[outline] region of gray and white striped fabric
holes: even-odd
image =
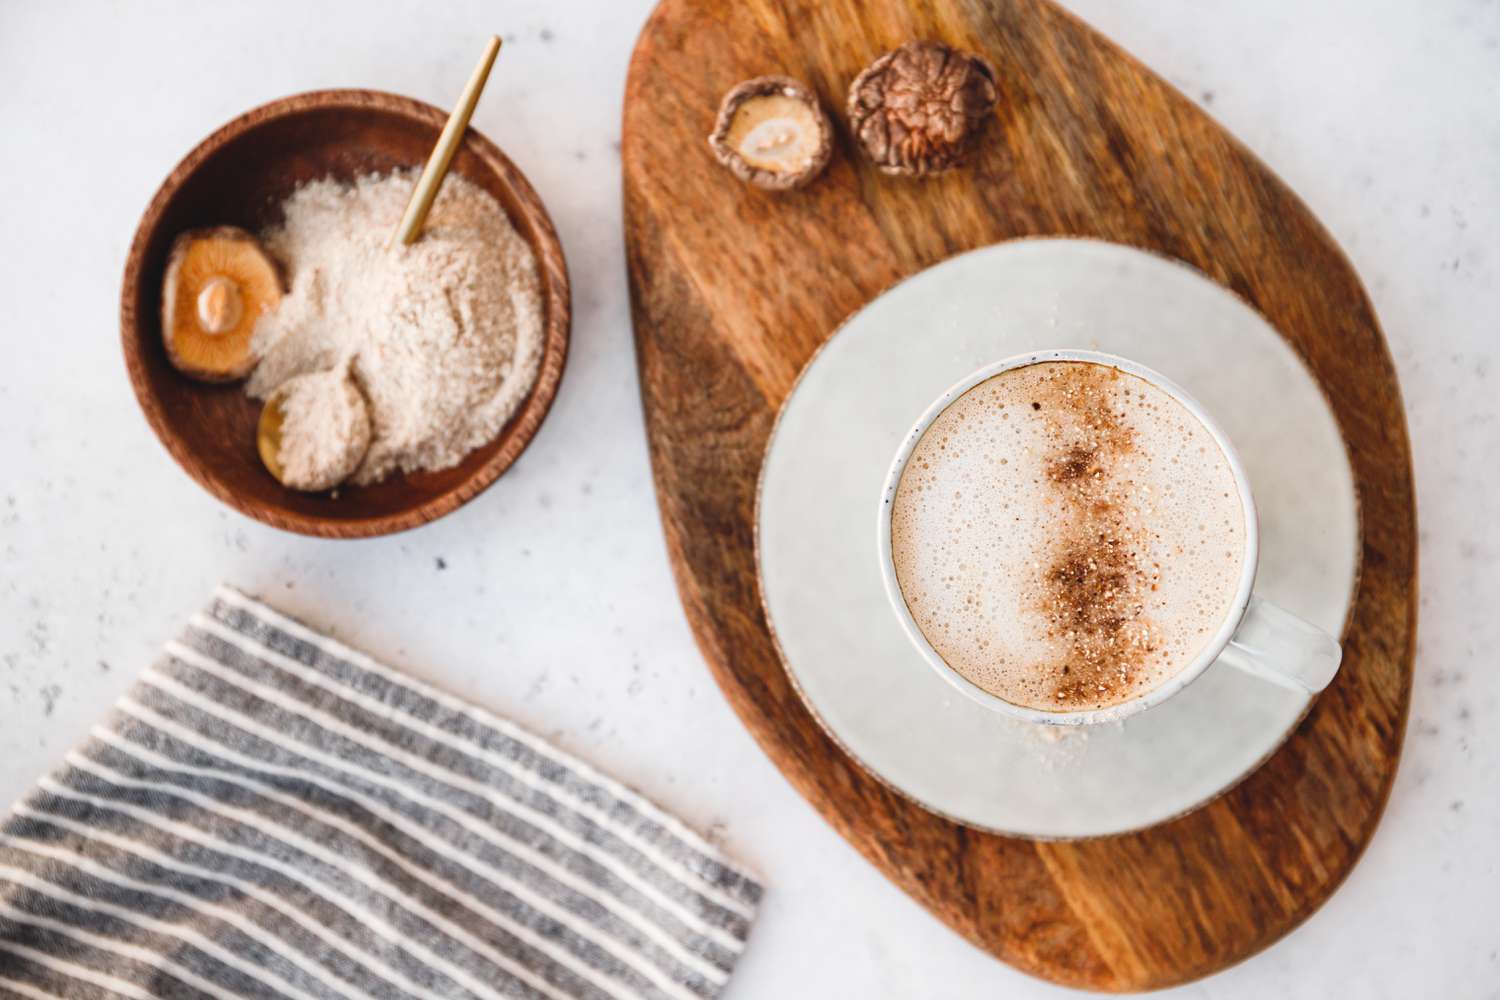
[[[166,997],[389,998],[711,998],[719,995],[742,949],[763,890],[712,846],[638,795],[515,726],[399,674],[229,588],[222,590],[85,744],[15,807],[0,826],[0,997],[131,998]]]

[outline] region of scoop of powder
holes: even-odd
[[[541,291],[534,256],[493,196],[454,173],[446,178],[419,240],[410,246],[385,248],[414,187],[415,171],[399,171],[386,175],[366,175],[351,185],[323,179],[300,186],[283,204],[283,222],[262,235],[268,247],[287,267],[291,287],[278,308],[259,319],[255,332],[255,349],[263,358],[247,383],[248,394],[263,399],[293,375],[332,369],[347,360],[368,402],[372,433],[370,448],[350,479],[357,484],[375,483],[392,472],[449,468],[498,433],[529,392],[540,368],[543,334]]]
[[[332,488],[347,479],[360,464],[367,452],[372,436],[366,401],[344,365],[336,370],[299,375],[287,380],[276,393],[283,414],[277,456],[283,483],[296,489],[316,491]]]

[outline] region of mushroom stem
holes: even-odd
[[[243,301],[238,286],[229,278],[220,276],[210,279],[204,286],[197,297],[196,310],[200,326],[206,333],[217,335],[232,329],[237,325],[243,314]]]

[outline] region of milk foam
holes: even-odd
[[[960,395],[929,427],[909,458],[892,502],[891,552],[900,589],[919,628],[946,663],[981,688],[1017,705],[1052,711],[1095,709],[1122,703],[1158,686],[1195,659],[1228,615],[1241,578],[1246,542],[1245,516],[1229,461],[1207,429],[1176,399],[1140,378],[1103,365],[1073,361],[1039,363],[1001,373]]]

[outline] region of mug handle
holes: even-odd
[[[1248,673],[1291,689],[1316,694],[1325,688],[1336,674],[1340,664],[1342,651],[1339,642],[1325,631],[1270,602],[1252,594],[1240,624],[1218,659]]]

